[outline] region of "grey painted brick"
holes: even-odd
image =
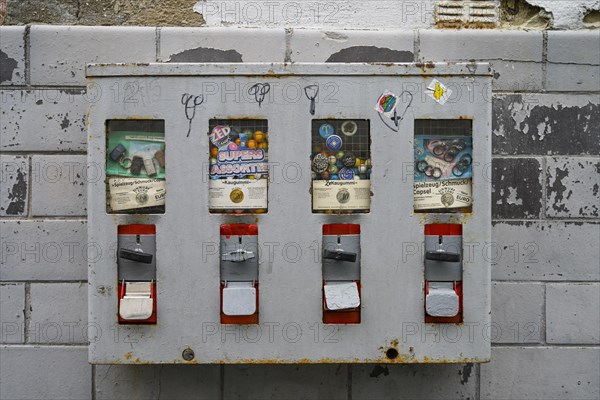
[[[554,63],[583,64],[589,64],[596,65],[600,64],[600,35],[598,31],[548,31],[547,54],[547,58],[549,62]]]
[[[67,221],[53,220],[42,221],[30,220],[0,220],[0,281],[60,280],[87,280],[87,265],[88,251],[92,260],[99,256],[108,257],[112,249],[102,249],[98,250],[97,246],[87,244],[87,235],[86,222],[74,220]]]
[[[160,390],[160,398],[171,399],[179,399],[183,400],[192,398],[200,400],[209,399],[219,399],[221,391],[221,367],[217,365],[173,365],[160,367],[157,373],[157,379]]]
[[[85,346],[13,346],[0,346],[0,399],[58,399],[65,400],[70,399],[79,400],[91,398],[91,366],[87,361],[88,352]]]
[[[25,301],[25,284],[10,283],[12,284],[0,284],[0,343],[24,343]]]
[[[575,399],[579,400],[588,399],[597,399],[600,395],[600,348],[564,348],[556,347],[552,348],[544,347],[529,348],[523,347],[492,347],[492,361],[487,364],[481,364],[481,399],[531,399],[560,400]]]
[[[550,217],[600,217],[600,158],[578,158],[552,157],[547,159],[547,192],[546,215]]]
[[[87,143],[85,121],[88,102],[88,98],[83,90],[43,89],[25,91],[17,90],[0,90],[0,127],[2,138],[0,149],[5,151],[86,151]]]
[[[31,57],[30,61],[31,75],[31,83],[35,85],[85,85],[85,66],[89,63],[146,63],[156,61],[156,29],[151,27],[119,27],[87,26],[47,26],[37,25],[31,27],[30,35]]]
[[[477,386],[476,367],[472,364],[405,365],[395,365],[352,365],[352,399],[470,399],[476,398]]]
[[[534,158],[494,158],[492,162],[492,214],[494,219],[523,219],[540,218],[542,209],[542,171],[541,160]]]
[[[85,216],[87,208],[87,179],[97,179],[98,175],[95,169],[88,175],[86,155],[33,155],[32,160],[32,215],[37,216],[49,216],[53,215],[72,216]]]
[[[134,398],[139,399],[167,399],[171,400],[182,399],[220,399],[221,383],[221,365],[165,365],[157,366],[135,365],[97,365],[95,369],[95,391],[96,399],[116,400],[120,399],[127,400]]]
[[[25,84],[25,26],[0,26],[0,85],[20,85]]]
[[[492,239],[497,253],[492,259],[492,280],[533,280],[552,281],[561,280],[584,281],[600,281],[600,269],[598,265],[598,243],[600,243],[600,224],[594,223],[578,223],[554,221],[544,222],[498,222],[493,224],[492,231]]]
[[[28,211],[28,191],[29,183],[28,179],[29,173],[29,158],[21,156],[0,155],[0,216],[20,216],[27,215]]]
[[[30,287],[30,318],[28,322],[28,335],[27,339],[29,343],[44,343],[61,344],[86,343],[88,338],[87,321],[87,283],[33,283]]]
[[[596,66],[563,64],[549,63],[547,67],[546,90],[551,91],[578,91],[595,92],[600,91],[600,67]],[[581,48],[582,53],[586,51],[584,48]]]
[[[160,60],[174,62],[283,62],[285,57],[285,29],[270,29],[250,30],[234,28],[174,28],[161,28],[160,35]]]
[[[551,30],[548,34],[547,54],[548,60],[546,89],[556,91],[600,91],[600,34],[596,31],[569,31],[561,32]]]
[[[133,398],[150,400],[151,399],[158,399],[159,387],[157,376],[160,369],[172,368],[172,366],[132,365],[97,365],[94,372],[95,378],[95,385],[94,390],[96,399],[117,400],[128,400]],[[193,386],[194,382],[188,382],[189,386]]]
[[[495,73],[493,84],[495,90],[511,90],[538,91],[542,89],[542,83],[543,37],[541,32],[489,30],[427,30],[420,32],[420,61],[489,61]]]
[[[414,32],[405,30],[380,32],[370,31],[323,31],[294,29],[290,40],[291,56],[291,61],[296,62],[414,62]]]
[[[330,364],[326,365],[226,365],[224,375],[224,399],[279,399],[283,398],[290,399],[348,399],[347,380],[348,374],[346,365],[339,365]]]
[[[468,30],[426,30],[420,32],[420,57],[423,61],[450,60],[505,60],[520,61],[541,62],[543,53],[543,33],[538,31]]]
[[[600,309],[600,284],[563,284],[557,283],[547,285],[546,298],[546,312],[547,342],[555,344],[600,344]]]
[[[494,95],[492,108],[493,154],[524,155],[595,155],[600,154],[600,140],[598,140],[598,126],[600,126],[600,98],[596,95],[571,95],[567,94],[557,95],[535,94],[519,95]]]
[[[544,285],[537,283],[503,283],[495,282],[492,286],[492,317],[493,327],[498,330],[491,335],[494,343],[537,343],[541,342],[543,328],[542,317],[542,310],[544,302]]]

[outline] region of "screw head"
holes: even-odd
[[[186,361],[190,361],[194,359],[195,357],[194,351],[191,348],[187,348],[183,350],[182,354],[182,358]]]

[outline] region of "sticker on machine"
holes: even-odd
[[[428,86],[426,91],[427,95],[432,98],[441,105],[444,105],[449,99],[452,93],[452,90],[438,80],[434,79]]]
[[[109,186],[110,202],[110,206],[113,211],[121,211],[149,207],[160,206],[165,204],[166,187],[165,180],[161,179],[116,178],[109,178],[108,182]]]
[[[314,180],[312,184],[313,210],[328,210],[332,209],[339,210],[368,210],[370,207],[371,196],[370,195],[370,180]]]
[[[209,203],[211,209],[266,209],[268,204],[267,195],[267,189],[268,179],[211,179],[209,182]]]
[[[472,192],[471,179],[448,179],[450,180],[427,181],[414,182],[414,209],[419,210],[470,207],[472,204]]]

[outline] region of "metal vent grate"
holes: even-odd
[[[496,26],[498,21],[497,14],[497,6],[496,1],[492,0],[464,1],[456,1],[441,1],[436,4],[435,11],[435,18],[436,26],[440,28],[458,28],[462,27],[471,28],[492,28]]]

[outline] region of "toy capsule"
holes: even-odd
[[[218,148],[216,147],[212,147],[210,151],[210,154],[212,158],[216,158],[218,155]]]
[[[256,140],[258,142],[262,142],[264,139],[264,135],[262,131],[258,130],[254,132],[254,140]]]
[[[256,148],[257,146],[256,141],[254,139],[250,139],[249,141],[248,139],[247,147],[250,148]]]

